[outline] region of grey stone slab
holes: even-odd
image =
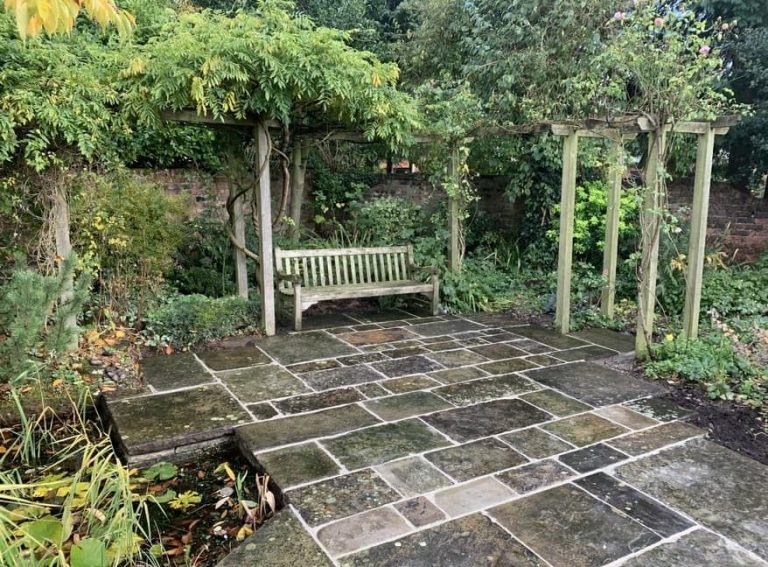
[[[376,467],[377,472],[391,485],[402,494],[407,497],[422,494],[452,485],[451,480],[429,463],[420,457],[410,457],[405,459],[384,464]]]
[[[464,442],[505,432],[529,426],[548,420],[551,416],[547,413],[519,399],[496,400],[476,405],[441,412],[424,417],[424,420],[456,441]]]
[[[215,371],[220,371],[247,367],[264,364],[268,364],[272,361],[260,350],[254,347],[242,346],[244,347],[228,348],[212,351],[206,351],[198,353],[198,357],[210,368]]]
[[[274,417],[278,414],[277,410],[271,404],[265,402],[254,404],[250,404],[246,407],[257,420],[265,420]]]
[[[405,328],[389,328],[387,329],[359,330],[355,332],[342,335],[339,336],[349,343],[356,346],[365,346],[378,345],[417,338],[417,336],[409,330]]]
[[[283,365],[290,365],[313,360],[330,358],[354,354],[358,352],[357,350],[330,334],[320,331],[310,331],[312,332],[301,333],[284,336],[267,337],[259,342],[259,347]]]
[[[324,390],[376,381],[381,379],[381,375],[375,372],[365,365],[358,365],[354,366],[346,366],[313,372],[310,372],[302,375],[303,380],[313,388],[319,391]]]
[[[573,485],[567,484],[552,488],[492,509],[488,512],[526,545],[555,567],[588,566],[603,565],[635,552],[659,540],[659,536]]]
[[[409,500],[398,503],[393,506],[415,527],[421,527],[438,522],[446,518],[445,514],[423,495]]]
[[[278,365],[264,365],[254,367],[217,373],[217,375],[236,397],[246,403],[253,403],[305,393],[310,391],[300,380]]]
[[[394,308],[388,309],[380,309],[361,312],[356,311],[350,314],[357,320],[367,322],[388,322],[396,320],[409,320],[416,319],[416,315],[405,310]]]
[[[571,396],[594,406],[609,405],[659,393],[665,390],[661,384],[645,380],[602,366],[588,362],[578,362],[533,370],[526,372],[527,376],[538,382],[561,391]]]
[[[477,479],[439,491],[434,494],[435,504],[445,512],[448,516],[453,517],[484,509],[498,504],[515,496],[515,492],[491,476]]]
[[[146,383],[152,386],[159,391],[177,389],[212,382],[213,378],[197,360],[192,353],[185,353],[168,356],[155,356],[143,359],[140,366]]]
[[[532,325],[531,326],[515,327],[513,332],[526,338],[534,340],[556,349],[568,349],[587,345],[588,343],[584,341],[570,336],[564,335],[553,329]]]
[[[338,434],[374,424],[381,421],[358,405],[350,405],[325,410],[310,414],[284,417],[256,423],[241,427],[236,430],[236,436],[241,446],[251,451],[258,451],[269,448],[308,440],[313,438]]]
[[[523,340],[515,341],[514,346],[531,354],[541,354],[550,353],[554,350],[553,347],[548,346],[537,341],[529,339],[525,339]]]
[[[492,343],[506,342],[521,339],[519,335],[505,331],[501,329],[497,329],[498,333],[484,336],[485,342]]]
[[[461,406],[512,396],[518,394],[534,390],[539,387],[527,379],[514,374],[510,374],[477,379],[467,382],[463,382],[442,387],[435,389],[434,392],[454,404]]]
[[[523,494],[565,481],[577,475],[575,471],[553,459],[549,459],[530,464],[507,471],[496,475],[497,478],[517,492]]]
[[[575,481],[577,485],[626,514],[637,521],[665,538],[683,531],[693,526],[692,522],[663,505],[613,477],[601,472],[599,472]]]
[[[392,421],[429,413],[453,407],[450,403],[430,392],[420,391],[416,391],[408,393],[382,398],[364,404],[367,409],[378,416],[387,421]]]
[[[456,368],[489,361],[487,358],[471,351],[470,350],[452,350],[430,353],[429,358],[439,363],[446,368]]]
[[[453,334],[483,329],[482,325],[463,319],[455,319],[450,321],[438,322],[423,324],[418,324],[412,325],[409,329],[418,334],[425,337],[430,337]]]
[[[353,366],[358,364],[371,363],[388,359],[385,355],[379,352],[370,352],[361,354],[348,356],[339,358],[338,362],[346,366]]]
[[[536,427],[532,427],[504,435],[499,438],[510,444],[516,449],[534,460],[544,458],[571,450],[574,446]]]
[[[476,367],[490,374],[496,375],[503,374],[508,374],[514,372],[524,371],[537,367],[533,363],[523,358],[513,358],[515,359],[501,360],[482,364]]]
[[[379,464],[405,456],[448,445],[448,441],[438,433],[428,427],[418,419],[412,419],[351,432],[343,436],[321,442],[343,465],[350,469],[354,469]]]
[[[428,343],[428,341],[432,339],[424,339],[423,341],[426,349],[432,352],[440,352],[448,350],[460,349],[463,345],[459,341],[453,340],[442,340],[438,342]],[[443,336],[438,338],[443,339]]]
[[[586,413],[562,419],[555,422],[543,425],[542,429],[554,434],[568,442],[579,447],[588,445],[623,434],[629,430],[610,421],[590,413]]]
[[[494,313],[480,313],[467,316],[468,319],[480,323],[493,326],[522,326],[526,324],[518,319],[520,318],[514,313],[496,312]]]
[[[541,354],[531,355],[527,356],[524,360],[531,362],[539,366],[545,366],[543,367],[559,364],[563,361],[553,356]]]
[[[639,431],[621,438],[609,441],[610,445],[624,452],[634,456],[653,451],[661,448],[687,439],[704,435],[706,431],[684,422],[669,422],[650,429]]]
[[[528,353],[512,345],[503,343],[497,343],[475,347],[470,350],[489,359],[496,360],[508,359],[526,356]]]
[[[634,336],[603,328],[589,328],[573,334],[573,336],[622,353],[635,351],[635,338]]]
[[[373,364],[372,367],[379,372],[389,377],[397,377],[415,374],[421,374],[441,369],[441,365],[423,356],[414,356],[404,358],[385,361]]]
[[[456,368],[437,371],[430,374],[430,376],[443,383],[448,384],[452,384],[469,380],[486,376],[489,374],[475,367],[464,367],[462,368]]]
[[[764,558],[768,558],[768,489],[768,467],[707,440],[697,439],[619,467],[617,471],[617,476],[646,493],[685,513],[706,526],[732,539],[747,549]]]
[[[391,508],[384,507],[365,512],[352,518],[346,518],[321,528],[317,534],[318,540],[332,556],[336,557],[356,551],[364,547],[370,546],[407,533],[412,530],[403,517]]]
[[[615,351],[595,345],[586,346],[572,349],[558,351],[554,353],[557,358],[567,362],[571,362],[585,360],[599,359],[613,356],[617,354]]]
[[[692,409],[686,408],[667,398],[663,397],[652,397],[631,401],[624,404],[631,409],[656,420],[665,422],[678,420],[687,418],[694,413]]]
[[[425,454],[425,458],[454,479],[461,482],[516,466],[528,462],[525,457],[504,443],[494,438],[490,438]]]
[[[594,413],[601,416],[612,420],[630,429],[642,429],[653,426],[659,423],[655,420],[621,405],[615,405],[597,409]]]
[[[755,558],[720,536],[702,529],[698,529],[675,540],[660,545],[622,563],[622,567],[654,567],[663,566],[686,567],[701,567],[707,565],[722,567],[766,567],[767,563]]]
[[[470,567],[493,566],[536,567],[544,565],[536,556],[512,538],[500,527],[483,515],[477,514],[445,523],[363,551],[341,560],[341,566],[348,567]]]
[[[314,481],[339,474],[339,466],[315,443],[306,443],[306,444],[284,448],[269,452],[256,454],[256,458],[273,480],[284,490],[292,486]]]
[[[390,350],[384,351],[385,358],[395,359],[400,358],[404,358],[421,354],[424,354],[430,352],[428,350],[420,346],[409,346],[407,347],[398,347]]]
[[[521,396],[521,398],[554,415],[559,417],[563,417],[590,410],[591,406],[570,397],[561,394],[551,389],[543,389],[532,393]]]
[[[300,374],[319,371],[333,368],[337,368],[342,365],[340,362],[334,359],[326,359],[324,360],[311,361],[309,362],[296,364],[287,366],[287,370],[288,370],[295,374]],[[352,355],[355,356],[366,356],[364,355]]]
[[[297,509],[308,525],[313,527],[385,505],[400,499],[399,495],[383,480],[371,470],[367,469],[287,491],[289,502]]]
[[[302,318],[302,327],[304,331],[310,331],[314,330],[335,328],[352,325],[354,325],[358,322],[342,313],[325,313],[321,314],[305,314]]]
[[[356,389],[362,393],[366,398],[371,399],[390,395],[390,392],[384,389],[381,385],[374,383],[369,383],[356,386]]]
[[[282,412],[286,414],[291,414],[307,412],[356,402],[365,399],[363,395],[353,388],[339,389],[316,393],[279,400],[274,402],[275,406]]]
[[[627,459],[629,456],[604,444],[600,443],[595,445],[560,455],[559,460],[580,473],[586,473],[612,465]]]
[[[294,567],[298,565],[316,567],[332,567],[333,563],[289,509],[285,508],[247,538],[219,563],[216,567],[236,567],[270,565],[270,567]]]
[[[440,383],[424,375],[413,375],[400,378],[396,378],[383,381],[382,386],[393,393],[404,393],[418,390],[431,388],[440,385]]]

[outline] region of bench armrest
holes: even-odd
[[[431,275],[437,275],[437,268],[432,266],[419,266],[414,264],[410,264],[410,269],[414,272],[423,272],[427,273]]]
[[[288,274],[281,271],[277,271],[276,273],[278,281],[286,281],[290,282],[294,284],[301,284],[302,280],[301,276],[297,274]]]

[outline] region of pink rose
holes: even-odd
[[[703,45],[699,50],[699,54],[706,57],[706,56],[710,54],[712,48],[708,45]]]
[[[654,25],[657,27],[661,27],[663,26],[665,22],[664,18],[660,17],[656,17],[654,20]]]
[[[626,14],[624,12],[618,11],[613,15],[614,20],[618,21],[622,21],[625,20],[626,16]]]

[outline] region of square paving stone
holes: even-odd
[[[448,408],[453,406],[441,398],[430,392],[418,391],[382,398],[364,404],[367,409],[378,416],[387,421],[393,421],[418,415],[430,413]]]
[[[533,326],[516,327],[513,332],[527,338],[557,349],[568,349],[587,345],[588,343],[579,339],[570,336],[564,335],[552,329],[531,325]]]
[[[471,350],[489,359],[496,360],[509,359],[519,357],[526,356],[528,353],[511,345],[500,343],[496,343],[472,348]]]
[[[571,349],[558,351],[554,354],[563,361],[570,362],[584,360],[588,360],[604,358],[616,355],[615,351],[602,347],[594,345],[587,346]]]
[[[369,469],[318,482],[310,485],[290,490],[286,494],[291,504],[296,508],[307,523],[313,527],[385,505],[400,499],[399,495],[372,470]]]
[[[575,399],[561,394],[551,389],[543,389],[520,397],[558,417],[565,417],[577,413],[581,413],[593,409],[588,405],[583,403]]]
[[[635,338],[634,336],[603,328],[589,328],[573,334],[576,337],[622,353],[635,351]]]
[[[688,408],[684,408],[675,402],[665,397],[653,397],[627,402],[625,405],[631,409],[656,420],[665,422],[683,419],[693,415],[694,411]]]
[[[425,324],[418,324],[412,325],[409,329],[418,334],[425,337],[432,337],[444,335],[448,335],[470,331],[479,330],[485,328],[481,325],[464,319],[455,319],[450,321],[429,323]]]
[[[344,555],[407,533],[412,530],[403,517],[390,507],[384,507],[359,514],[352,518],[346,518],[321,528],[317,534],[318,540],[333,557]]]
[[[344,389],[331,390],[319,393],[311,394],[289,398],[274,402],[275,406],[281,411],[286,414],[291,414],[307,412],[356,402],[365,399],[363,395],[353,388],[342,388]]]
[[[379,372],[389,377],[397,377],[414,374],[420,374],[429,372],[443,368],[441,365],[423,356],[413,356],[404,358],[385,361],[373,364],[372,367]]]
[[[338,362],[345,366],[352,366],[360,364],[377,362],[388,358],[379,352],[372,352],[370,353],[366,353],[338,358]]]
[[[600,472],[575,481],[575,483],[595,496],[613,506],[665,538],[690,528],[694,524],[670,509],[636,490],[630,486],[604,473]]]
[[[259,347],[283,365],[290,365],[317,359],[323,359],[355,354],[360,352],[337,338],[321,331],[310,331],[312,332],[301,333],[284,336],[267,337],[259,341]]]
[[[529,426],[549,420],[551,416],[547,413],[518,399],[510,400],[497,400],[476,405],[441,412],[424,417],[425,421],[458,442],[464,442],[505,432]]]
[[[237,398],[246,403],[252,403],[299,394],[310,391],[300,380],[278,365],[265,365],[255,367],[218,373],[217,375]]]
[[[124,450],[130,460],[135,456],[222,437],[231,433],[234,426],[252,421],[245,409],[222,387],[217,385],[200,387],[181,391],[138,397],[109,403],[110,416]]]
[[[209,372],[205,370],[192,353],[184,353],[167,356],[152,356],[141,361],[141,368],[146,384],[150,385],[159,391],[176,389],[210,382],[214,380]]]
[[[537,459],[544,458],[571,450],[574,446],[536,427],[513,432],[502,436],[499,438],[508,443],[524,454],[533,459]]]
[[[358,405],[348,405],[304,415],[291,416],[252,424],[238,428],[236,432],[236,436],[243,447],[251,451],[255,451],[308,440],[313,438],[338,434],[374,424],[381,421]]]
[[[615,405],[597,409],[594,413],[611,420],[631,429],[643,429],[651,426],[658,425],[657,421],[621,405]]]
[[[486,516],[477,514],[445,523],[363,551],[340,560],[343,567],[497,567],[538,567],[544,565],[537,557]]]
[[[487,373],[475,367],[464,367],[437,371],[430,374],[430,376],[446,384],[452,384],[469,380],[489,375]]]
[[[542,426],[542,429],[554,434],[568,442],[579,447],[588,445],[623,434],[629,430],[610,421],[590,413],[565,418]]]
[[[513,469],[496,475],[497,478],[517,492],[523,494],[565,481],[578,474],[568,467],[552,459],[534,463]]]
[[[435,389],[434,392],[456,405],[462,406],[507,397],[534,390],[539,387],[530,381],[515,374],[511,374],[479,379],[467,382],[459,383]]]
[[[411,457],[378,466],[376,470],[386,481],[402,494],[407,497],[434,491],[452,485],[451,480],[421,457]]]
[[[525,544],[555,567],[588,566],[600,566],[633,553],[659,540],[659,536],[573,485],[565,484],[515,501],[490,510],[491,515]]]
[[[355,431],[334,439],[323,441],[323,445],[343,464],[350,469],[355,469],[383,463],[405,456],[448,445],[450,443],[446,439],[417,419],[413,419]]]
[[[365,365],[358,365],[354,366],[347,366],[303,374],[302,377],[305,382],[318,391],[376,381],[381,379],[381,376]]]
[[[410,523],[416,527],[422,527],[442,520],[446,518],[445,514],[423,495],[416,498],[395,504],[394,506]]]
[[[609,466],[621,461],[626,460],[629,456],[602,443],[560,455],[559,460],[580,473],[585,473]]]
[[[253,366],[257,365],[268,364],[273,361],[260,350],[253,347],[238,347],[211,351],[207,351],[198,353],[198,357],[210,368],[215,371],[220,371]]]
[[[334,359],[321,360],[313,361],[291,365],[286,367],[289,371],[295,374],[300,374],[319,371],[333,368],[337,368],[342,365],[340,362]],[[365,356],[363,355],[353,355],[356,356]]]
[[[339,466],[315,443],[308,443],[303,445],[294,446],[265,453],[260,453],[255,456],[265,470],[283,490],[295,485],[313,481],[339,474]]]
[[[428,460],[451,477],[461,482],[480,476],[496,472],[525,463],[527,459],[509,446],[494,438],[490,438],[429,453],[423,456]]]
[[[672,444],[691,438],[704,435],[706,431],[684,422],[671,422],[662,424],[657,427],[637,432],[609,442],[610,445],[622,451],[634,456],[653,451]]]
[[[359,331],[339,336],[349,343],[355,346],[364,346],[377,345],[416,338],[417,336],[405,328],[390,328],[386,329],[379,329],[364,331]]]
[[[705,439],[697,439],[683,445],[679,445],[619,467],[616,476],[646,493],[679,510],[708,527],[735,541],[745,548],[764,558],[768,557],[768,489],[768,467]]]
[[[431,353],[429,358],[439,363],[446,368],[455,368],[485,362],[489,359],[485,357],[467,350],[449,350],[441,352]]]
[[[390,395],[390,392],[386,390],[378,384],[374,383],[368,383],[366,384],[357,385],[356,389],[362,393],[366,398],[371,399]]]
[[[523,358],[514,358],[516,359],[503,360],[481,364],[477,368],[494,375],[505,374],[516,372],[524,371],[537,367],[533,363]]]
[[[426,389],[441,385],[440,383],[424,375],[415,375],[405,377],[386,380],[380,384],[393,393],[404,393],[416,390]]]
[[[274,417],[278,414],[277,410],[271,404],[264,402],[265,403],[250,404],[246,407],[257,420],[265,420]]]
[[[451,487],[435,493],[434,498],[435,504],[451,517],[463,515],[472,512],[481,510],[508,500],[515,495],[513,491],[493,477],[484,477],[459,485]]]
[[[589,362],[578,362],[533,370],[526,372],[527,376],[536,381],[545,385],[559,390],[571,396],[594,406],[610,405],[658,393],[664,390],[662,385],[634,377],[628,374]]]

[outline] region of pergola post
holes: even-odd
[[[612,140],[609,155],[609,162],[607,208],[603,262],[603,275],[605,282],[601,297],[601,313],[607,318],[612,320],[614,316],[615,290],[618,259],[619,226],[620,214],[620,206],[622,183],[624,171],[624,155],[622,138]]]
[[[236,275],[237,294],[241,297],[248,299],[249,294],[246,254],[239,248],[233,245],[233,253]],[[246,243],[246,229],[243,208],[244,197],[241,196],[234,200],[231,211],[233,211],[232,226],[235,237],[239,243]],[[230,183],[230,199],[233,199],[238,191],[235,184]]]
[[[653,330],[658,268],[658,259],[662,220],[663,190],[664,173],[663,168],[663,156],[666,144],[668,127],[664,126],[658,131],[649,133],[647,162],[640,217],[642,253],[638,286],[638,309],[635,349],[637,359],[643,359],[648,356]]]
[[[294,142],[292,156],[291,191],[291,211],[290,215],[292,220],[291,234],[294,239],[298,238],[300,234],[301,224],[301,217],[304,195],[306,167],[304,161],[302,143],[299,138]]]
[[[459,201],[458,194],[449,195],[448,202],[448,217],[450,237],[449,244],[449,268],[455,271],[460,270],[461,266],[460,236]],[[455,187],[458,187],[460,183],[459,158],[459,151],[458,147],[455,143],[451,145],[449,164],[448,167],[448,175]]]
[[[697,153],[695,173],[693,203],[691,215],[691,227],[688,257],[688,266],[684,312],[683,329],[687,337],[696,338],[698,334],[699,316],[702,287],[710,188],[711,182],[715,132],[710,126],[705,133],[698,135]]]
[[[570,300],[572,269],[573,240],[578,152],[578,135],[576,129],[569,129],[564,135],[561,194],[559,247],[558,261],[555,326],[562,333],[568,333],[570,326]]]
[[[271,336],[276,333],[275,312],[274,279],[271,199],[271,190],[269,160],[269,133],[264,123],[259,123],[255,128],[254,135],[256,139],[258,151],[258,159],[257,168],[260,173],[257,194],[258,221],[259,235],[259,270],[261,293],[262,326],[266,335]]]

